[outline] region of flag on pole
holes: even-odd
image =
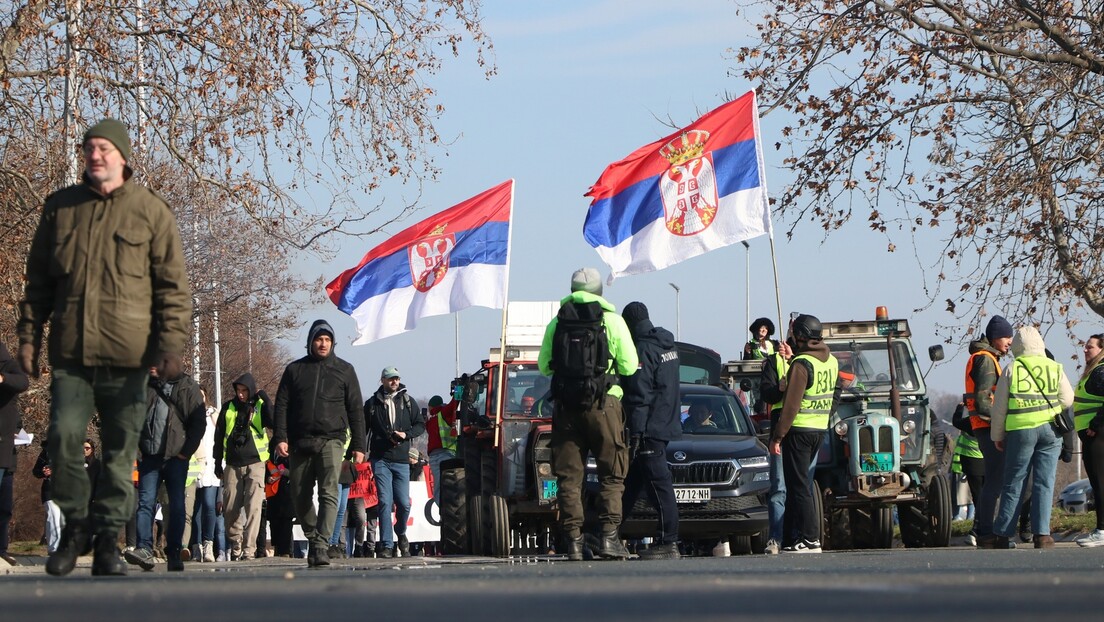
[[[420,318],[452,313],[471,306],[480,306],[500,309],[504,307],[507,286],[513,183],[509,180],[461,203],[432,216],[402,231],[368,252],[357,266],[344,272],[326,286],[327,295],[341,311],[352,316],[357,323],[358,335],[354,345],[364,344],[413,329]]]
[[[613,277],[657,270],[715,249],[769,233],[771,226],[755,95],[753,91],[706,114],[691,125],[639,149],[622,160],[609,165],[585,196],[593,197],[584,226],[584,236],[609,266]]]

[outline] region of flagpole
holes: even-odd
[[[459,378],[461,374],[460,349],[460,332],[459,313],[454,311],[455,353],[455,377]]]
[[[788,336],[788,323],[783,324],[782,319],[782,308],[780,294],[780,284],[774,239],[773,234],[773,226],[768,232],[772,265],[773,270],[776,300],[779,324],[778,323],[779,331],[780,341],[785,341]]]
[[[504,371],[505,365],[506,335],[508,319],[509,287],[509,280],[512,246],[512,229],[514,209],[515,181],[510,179],[510,213],[508,223],[506,263],[503,304],[497,377],[498,381],[495,398],[496,407],[495,414],[494,446],[498,447],[500,440],[501,425],[503,418],[502,411],[506,380]]]

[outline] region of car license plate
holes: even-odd
[[[704,503],[710,501],[711,497],[711,490],[708,488],[674,488],[677,503]]]
[[[541,496],[541,500],[545,501],[556,500],[558,493],[558,480],[542,480]]]
[[[893,457],[892,453],[886,452],[881,453],[870,453],[862,454],[860,460],[860,464],[862,472],[885,472],[893,470]]]

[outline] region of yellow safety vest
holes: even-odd
[[[962,457],[979,459],[983,458],[977,439],[967,434],[963,433],[959,435],[954,448],[951,470],[955,473],[962,473],[961,462]]]
[[[769,364],[773,361],[779,380],[786,378],[790,368],[790,362],[785,359],[780,353],[774,353],[765,364]],[[770,403],[772,413],[781,410],[783,401],[780,401],[776,403]]]
[[[1088,392],[1085,385],[1092,372],[1090,372],[1078,384],[1075,390],[1074,405],[1074,421],[1076,430],[1080,431],[1088,428],[1091,421],[1104,405],[1104,396],[1096,395]],[[1104,364],[1103,361],[1094,366],[1093,371]]]
[[[261,414],[263,399],[257,398],[254,408],[254,412],[249,428],[261,462],[267,461],[269,457],[269,452],[268,448],[269,442],[262,425]],[[232,400],[227,409],[223,445],[225,449],[235,426],[237,415],[236,401]]]
[[[1031,429],[1048,424],[1061,409],[1058,399],[1060,380],[1063,372],[1060,364],[1043,356],[1034,355],[1017,357],[1013,362],[1005,429],[1009,431]]]
[[[838,361],[830,354],[826,362],[822,362],[814,357],[807,354],[801,354],[794,357],[791,367],[799,360],[806,360],[812,368],[812,385],[805,389],[800,408],[793,422],[792,427],[820,430],[826,430],[828,426],[834,392],[838,377]]]
[[[204,467],[196,453],[193,454],[189,461],[188,469],[186,479],[186,487],[191,486],[195,481],[202,474]]]
[[[451,452],[455,454],[457,450],[457,440],[453,426],[449,425],[440,411],[436,416],[439,435],[441,443],[442,449]]]

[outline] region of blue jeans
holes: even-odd
[[[339,484],[336,519],[332,534],[329,543],[332,546],[339,544],[343,531],[345,514],[351,485]]]
[[[379,503],[378,508],[380,540],[384,548],[394,548],[394,536],[405,534],[411,507],[411,503],[409,495],[410,467],[408,463],[377,459],[371,461],[377,487]],[[395,508],[395,520],[392,524],[391,512],[393,504]]]
[[[975,512],[974,533],[978,536],[986,536],[994,533],[994,520],[997,504],[1000,498],[1004,471],[1004,463],[1006,452],[1002,452],[996,449],[991,439],[990,427],[975,429],[974,434],[978,441],[979,448],[983,455],[985,473],[979,498],[974,500],[975,506]]]
[[[193,523],[193,531],[199,535],[196,539],[197,543],[209,541],[214,541],[216,518],[216,504],[219,498],[220,486],[209,486],[196,489],[197,506]]]
[[[1003,482],[998,511],[993,528],[993,534],[1011,538],[1016,532],[1020,501],[1025,479],[1029,473],[1033,473],[1032,496],[1035,502],[1031,504],[1030,513],[1032,533],[1039,535],[1050,535],[1051,502],[1058,458],[1062,447],[1062,439],[1056,435],[1048,423],[1033,428],[1006,432]]]
[[[137,547],[152,550],[153,546],[153,524],[158,486],[164,481],[168,498],[166,540],[166,551],[177,551],[181,550],[186,510],[185,505],[185,484],[189,461],[173,457],[167,459],[161,456],[145,456],[138,463],[138,502],[136,518]]]

